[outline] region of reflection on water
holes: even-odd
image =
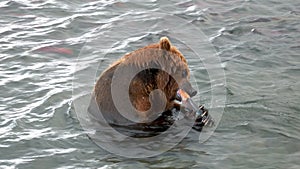
[[[46,0],[34,1],[11,1],[5,0],[0,3],[0,51],[0,168],[114,168],[161,168],[165,167],[182,168],[299,168],[300,145],[299,86],[299,31],[300,4],[296,1],[265,1],[261,2],[232,0],[226,1],[133,1],[67,1],[50,1]],[[169,151],[153,158],[134,160],[125,159],[110,153],[98,147],[88,137],[81,127],[72,106],[72,86],[73,74],[90,69],[92,65],[101,65],[93,68],[98,74],[112,62],[128,52],[148,44],[169,31],[152,32],[140,37],[132,37],[133,30],[128,30],[124,27],[116,27],[113,23],[140,18],[147,18],[141,24],[153,28],[160,19],[150,15],[152,11],[165,12],[183,19],[197,27],[201,28],[217,51],[226,74],[226,105],[223,117],[212,137],[203,144],[199,144],[199,133],[192,131],[176,146]],[[205,107],[211,107],[211,83],[203,63],[191,57],[188,61],[200,89],[200,98]],[[91,49],[82,60],[82,67],[75,69],[76,60],[84,44],[102,35],[109,30],[118,30],[114,36],[106,37],[108,43],[97,49]],[[81,76],[82,83],[73,84],[79,88],[93,88],[94,81],[83,82],[87,77]],[[182,52],[188,58],[194,52],[182,45]],[[97,56],[110,49],[112,43],[115,48],[103,58]],[[87,94],[83,91],[74,96],[75,100]],[[128,37],[121,41],[115,41],[120,35]],[[189,41],[195,42],[196,36]],[[213,106],[209,112],[215,111]],[[189,34],[188,30],[183,34]]]

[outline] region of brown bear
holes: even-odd
[[[185,91],[190,97],[195,96],[197,92],[191,85],[189,81],[190,73],[186,59],[178,49],[174,46],[171,43],[167,37],[162,37],[159,42],[139,49],[127,54],[115,62],[101,74],[95,85],[93,93],[93,98],[103,116],[109,124],[121,125],[138,124],[146,124],[148,125],[164,123],[166,118],[160,118],[166,115],[170,115],[172,109],[179,108],[177,102],[175,102],[177,95],[177,91],[180,89]]]

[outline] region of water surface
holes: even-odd
[[[218,1],[161,1],[157,0],[137,1],[121,1],[41,0],[37,1],[19,0],[5,0],[0,2],[0,120],[0,168],[211,168],[286,168],[295,169],[300,167],[300,114],[300,83],[300,56],[300,2],[288,0],[283,2],[274,0],[258,1],[242,1],[238,0]],[[199,144],[199,133],[191,131],[183,141],[169,151],[158,156],[144,159],[128,159],[114,155],[100,148],[89,139],[83,131],[75,113],[72,99],[73,75],[100,63],[99,67],[94,68],[98,74],[112,62],[126,53],[155,41],[162,35],[168,34],[168,30],[157,32],[145,32],[145,36],[132,35],[126,27],[118,28],[115,24],[141,17],[145,18],[143,24],[153,27],[160,20],[151,14],[157,12],[169,14],[180,18],[202,30],[215,49],[221,60],[226,76],[226,103],[223,117],[212,137],[203,144]],[[201,93],[201,102],[209,107],[211,99],[211,88],[208,75],[202,63],[197,60],[189,59],[189,64],[194,74]],[[117,30],[115,36],[106,37],[108,44],[103,44],[102,48],[94,49],[83,58],[80,52],[84,45],[110,30]],[[170,37],[174,43],[179,45],[188,59],[190,52],[176,37]],[[116,48],[104,58],[97,57],[98,53],[110,49],[110,44],[114,44]],[[79,69],[75,67],[79,54],[85,65]],[[93,81],[74,85],[79,88],[83,86],[92,87]],[[185,33],[189,35],[188,26]]]

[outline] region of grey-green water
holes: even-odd
[[[0,129],[0,168],[267,168],[265,169],[282,168],[296,169],[300,167],[300,105],[300,39],[300,2],[290,0],[242,1],[238,0],[218,1],[160,1],[156,0],[138,1],[125,1],[41,0],[37,1],[23,0],[5,0],[0,2]],[[158,156],[140,159],[129,159],[112,154],[100,148],[87,137],[77,119],[72,99],[73,75],[101,62],[101,70],[125,53],[150,43],[165,32],[151,32],[146,36],[139,37],[135,40],[129,39],[131,30],[115,27],[113,23],[117,23],[140,15],[149,15],[149,20],[145,19],[144,24],[155,27],[155,12],[167,13],[180,18],[202,30],[215,48],[221,60],[226,76],[226,102],[223,116],[213,135],[205,143],[199,144],[199,133],[192,131],[174,148]],[[93,55],[81,56],[80,51],[85,43],[100,36],[107,28],[118,29],[114,37],[104,37],[113,44],[120,44],[118,49],[104,59],[98,58],[96,54],[108,49],[105,43],[102,48],[93,49]],[[209,78],[202,64],[196,60],[189,60],[189,64],[197,79],[203,104],[210,106],[211,95]],[[77,58],[79,54],[86,67],[76,68]],[[124,37],[125,33],[128,38],[115,42],[116,37]],[[78,88],[94,82],[88,82],[74,86]],[[189,54],[184,49],[182,54]],[[184,34],[189,34],[188,29]]]

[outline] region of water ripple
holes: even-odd
[[[0,168],[133,168],[212,168],[296,168],[300,165],[298,161],[300,147],[299,102],[299,35],[300,30],[298,2],[289,0],[285,1],[245,1],[239,0],[219,1],[159,1],[155,0],[139,1],[92,0],[88,1],[70,0],[41,0],[37,1],[23,0],[5,0],[0,2],[0,107]],[[168,13],[184,19],[188,22],[202,29],[218,52],[226,75],[227,102],[223,118],[212,138],[203,144],[198,145],[199,133],[193,131],[176,147],[160,156],[147,159],[130,160],[115,156],[99,148],[88,139],[77,120],[72,103],[72,86],[73,74],[101,67],[91,67],[101,62],[102,69],[125,53],[151,42],[168,31],[147,32],[143,35],[124,35],[135,30],[116,27],[116,23],[126,20],[142,19],[144,24],[150,27],[163,20],[149,15],[152,11]],[[211,98],[211,84],[215,81],[210,81],[205,67],[198,60],[192,59],[188,62],[201,88],[201,101],[206,102]],[[112,45],[103,44],[97,49],[90,49],[81,59],[83,66],[75,70],[76,58],[86,43],[95,40],[100,37],[109,39]],[[79,89],[86,86],[92,87],[93,82],[83,83],[74,85]],[[104,32],[115,30],[115,37],[104,37]],[[183,47],[183,53],[189,57],[191,52],[187,47]],[[99,58],[99,54],[110,51],[105,58]],[[114,40],[120,37],[126,37],[118,42]]]

